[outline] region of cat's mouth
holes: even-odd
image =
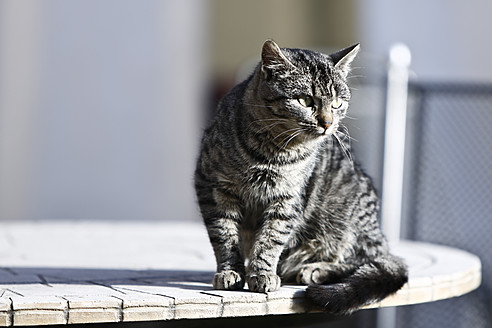
[[[318,130],[319,134],[328,136],[334,134],[338,128],[338,122],[328,122],[330,123],[325,122],[322,124],[321,122],[318,128]]]
[[[306,132],[316,138],[317,137],[321,137],[333,135],[338,130],[339,124],[336,120],[332,122],[327,122],[321,123],[319,122],[316,124],[311,123],[307,124],[301,124],[304,128]]]

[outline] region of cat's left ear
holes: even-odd
[[[359,43],[349,47],[341,50],[335,53],[330,55],[334,65],[341,73],[345,79],[349,73],[351,69],[351,63],[355,58],[360,49],[360,45]]]
[[[265,77],[269,77],[275,72],[284,70],[290,67],[295,67],[284,54],[278,45],[272,40],[266,40],[262,48],[262,59],[261,68],[263,73]]]

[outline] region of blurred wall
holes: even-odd
[[[208,102],[204,101],[203,92],[212,91],[219,97],[234,84],[236,74],[248,59],[258,60],[262,42],[271,37],[282,46],[333,50],[358,42],[362,42],[362,51],[354,75],[384,75],[386,53],[392,42],[403,41],[409,45],[413,54],[412,67],[420,79],[490,81],[492,77],[492,66],[487,64],[492,55],[492,47],[487,44],[492,24],[488,17],[492,4],[489,0],[471,0],[467,2],[364,0],[335,1],[313,0],[210,0],[126,1],[0,0],[0,219],[88,218],[103,219],[199,219],[192,184],[193,168]],[[353,143],[360,159],[372,175],[378,177],[380,166],[383,93],[379,91],[354,90],[354,102],[351,109],[353,135],[360,141]]]
[[[300,1],[296,0],[252,0],[248,1],[236,0],[214,0],[211,2],[212,8],[212,67],[214,76],[221,80],[227,80],[249,59],[253,56],[259,59],[262,44],[267,39],[272,38],[282,47],[304,48],[345,47],[357,41],[357,33],[355,0],[339,1],[311,0]]]
[[[404,1],[382,0],[358,0],[356,6],[362,49],[376,58],[384,56],[391,45],[396,42],[405,42],[412,51],[412,68],[417,74],[420,80],[435,81],[455,81],[492,82],[492,65],[489,64],[492,57],[492,45],[490,41],[492,1],[486,0],[453,1],[441,0],[428,1],[424,0]]]
[[[282,46],[288,47],[327,48],[336,49],[358,42],[362,45],[362,55],[369,59],[363,64],[366,74],[373,73],[372,66],[377,64],[376,71],[385,70],[384,63],[389,47],[396,42],[405,42],[413,52],[412,68],[421,80],[492,81],[492,65],[487,65],[492,55],[492,47],[489,43],[492,21],[489,16],[492,11],[492,2],[488,0],[452,1],[443,0],[427,1],[360,0],[338,1],[310,0],[303,1],[289,0],[253,0],[249,1],[231,0],[213,0],[211,4],[212,8],[212,63],[213,73],[221,79],[226,78],[251,56],[258,55],[262,42],[268,38],[273,38]]]
[[[198,215],[192,184],[192,177],[202,121],[204,83],[207,58],[207,7],[205,1],[184,0],[162,1],[82,1],[47,0],[43,1],[0,1],[0,220],[36,219],[197,219]]]

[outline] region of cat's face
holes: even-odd
[[[341,120],[345,117],[351,95],[345,79],[350,69],[350,64],[355,57],[359,49],[359,44],[331,55],[327,55],[313,51],[296,49],[280,49],[273,41],[267,40],[264,45],[262,52],[260,96],[271,111],[272,116],[285,121],[284,127],[302,135],[316,138],[334,134],[337,130]]]

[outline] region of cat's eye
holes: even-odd
[[[314,99],[310,96],[302,96],[297,99],[300,104],[304,107],[313,107],[314,105]]]
[[[331,107],[334,109],[338,109],[341,108],[344,102],[343,100],[339,98],[335,98],[331,103]]]

